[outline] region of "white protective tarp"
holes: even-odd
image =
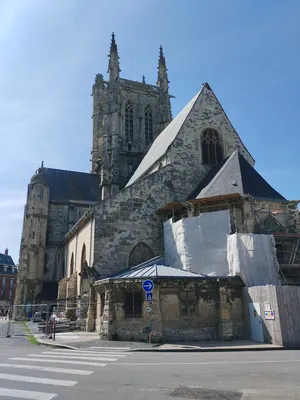
[[[256,286],[272,284],[275,285],[280,285],[279,272],[279,265],[277,261],[275,242],[273,235],[253,234],[236,233],[228,236],[227,245],[227,254],[229,269],[229,275],[233,276],[238,275],[241,277],[246,286]]]
[[[164,232],[165,260],[166,264],[177,268],[181,268],[196,273],[213,276],[228,276],[229,271],[227,260],[227,236],[230,232],[230,215],[228,210],[220,211],[201,214],[201,216],[182,219],[176,222],[172,222],[172,218],[164,223]]]

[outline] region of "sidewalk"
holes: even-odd
[[[55,341],[46,338],[44,334],[36,334],[34,335],[36,339],[40,344],[64,348],[75,349],[92,348],[90,347],[98,348],[113,347],[132,351],[143,352],[209,352],[232,351],[256,351],[279,350],[285,349],[284,347],[271,344],[258,343],[250,340],[224,341],[189,342],[180,343],[158,344],[151,344],[143,342],[130,342],[112,341],[100,340],[98,334],[94,332],[72,332],[68,333],[60,333],[56,334]]]

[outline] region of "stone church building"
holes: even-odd
[[[141,82],[121,78],[117,45],[112,34],[107,81],[101,74],[97,74],[93,88],[93,110],[92,161],[91,174],[48,168],[42,164],[29,183],[24,218],[15,304],[54,301],[58,299],[76,299],[89,291],[87,282],[110,276],[164,254],[163,221],[171,217],[181,218],[190,213],[199,214],[200,204],[207,212],[230,207],[233,200],[227,199],[233,194],[247,200],[239,212],[238,230],[247,232],[276,233],[286,241],[298,239],[299,225],[297,202],[287,200],[267,183],[254,169],[254,160],[231,123],[208,83],[203,84],[201,89],[173,120],[172,117],[166,61],[161,47],[159,54],[157,85],[146,84],[144,76]],[[293,262],[300,264],[300,254],[296,252]],[[282,260],[287,269],[291,267],[291,261]],[[217,206],[215,200],[221,196],[223,204]],[[205,204],[204,199],[216,199]],[[286,244],[281,244],[281,252]]]

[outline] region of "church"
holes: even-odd
[[[93,90],[91,173],[84,173],[48,168],[42,164],[30,180],[24,216],[15,304],[40,303],[82,299],[86,296],[90,302],[93,295],[91,288],[103,279],[115,276],[122,271],[141,265],[159,257],[166,257],[165,223],[169,220],[174,222],[189,217],[228,210],[229,226],[227,233],[272,234],[276,239],[277,257],[285,279],[297,284],[300,274],[292,264],[300,266],[300,252],[298,248],[299,224],[298,201],[288,201],[262,178],[254,168],[254,159],[235,130],[209,84],[204,82],[201,89],[179,113],[173,120],[172,116],[167,69],[162,47],[159,52],[157,85],[146,84],[144,76],[141,82],[132,81],[121,77],[117,44],[113,33],[110,48],[107,80],[100,74],[96,75]],[[173,268],[186,269],[184,263],[172,265]],[[198,274],[202,272],[190,270]]]

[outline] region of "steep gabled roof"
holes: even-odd
[[[197,94],[182,110],[175,118],[159,135],[155,140],[149,150],[145,156],[129,181],[126,186],[129,186],[144,175],[157,161],[161,159],[178,134],[185,122],[187,118],[199,96],[203,88]]]
[[[79,172],[47,168],[43,168],[42,173],[48,183],[50,191],[50,201],[64,202],[69,201],[89,202],[94,203],[101,201],[100,194],[100,190],[99,186],[100,182],[100,176],[96,174],[92,174]]]
[[[238,138],[243,147],[248,154],[250,159],[254,160],[244,145],[242,141],[229,120],[224,110],[208,83],[205,83],[200,91],[196,95],[182,110],[176,117],[158,136],[155,140],[140,164],[127,184],[127,187],[131,185],[136,181],[145,176],[158,161],[161,160],[178,135],[184,128],[188,124],[193,125],[194,123],[191,116],[190,117],[192,111],[206,104],[205,91],[206,90],[211,94],[220,108],[221,111]]]
[[[238,193],[242,195],[250,195],[257,199],[273,200],[286,201],[286,199],[266,182],[262,176],[258,173],[238,151],[235,151],[231,156],[214,167],[204,179],[197,188],[198,192],[194,191],[189,198],[201,198]]]

